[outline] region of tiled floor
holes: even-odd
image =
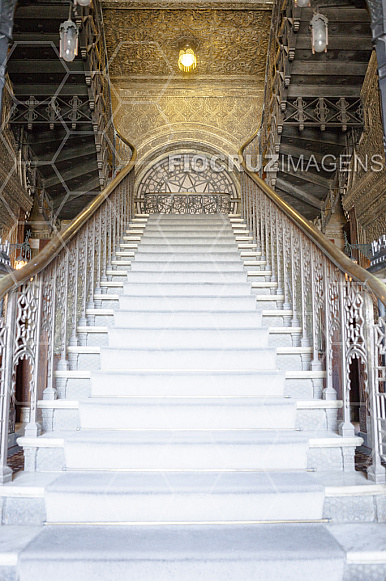
[[[368,467],[371,463],[371,456],[364,453],[359,450],[356,450],[355,455],[355,469],[358,471],[366,472]]]
[[[8,464],[12,469],[14,473],[21,471],[24,469],[24,455],[23,451],[21,451],[8,458]]]

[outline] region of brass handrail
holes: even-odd
[[[247,169],[243,153],[245,149],[259,133],[260,126],[255,132],[239,149],[239,156],[241,164],[244,170],[250,177],[264,192],[285,214],[288,218],[292,220],[311,241],[315,243],[322,252],[342,271],[347,274],[358,282],[371,290],[384,306],[386,306],[386,284],[365,269],[355,263],[350,259],[340,250],[321,232],[309,221],[300,214],[290,205],[283,200],[258,174]]]
[[[115,189],[130,172],[134,167],[137,157],[137,150],[129,141],[116,130],[118,136],[132,151],[132,155],[130,161],[97,197],[92,200],[87,207],[80,212],[70,223],[63,233],[57,233],[44,248],[39,254],[20,269],[13,271],[0,280],[0,300],[11,290],[19,286],[31,278],[35,277],[40,272],[55,258],[60,251],[76,234]]]

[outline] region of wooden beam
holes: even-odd
[[[295,75],[328,76],[348,77],[349,76],[365,76],[368,64],[361,62],[328,61],[317,62],[302,61],[297,59],[292,63],[291,78]]]
[[[90,162],[86,164],[82,163],[78,164],[66,169],[58,170],[58,174],[55,172],[51,172],[53,173],[52,177],[46,178],[44,181],[45,188],[49,188],[55,186],[63,182],[68,182],[76,178],[78,178],[84,175],[91,174],[98,171],[97,165],[97,161],[90,161]]]
[[[62,148],[59,154],[55,159],[55,163],[59,163],[62,161],[75,160],[81,157],[89,156],[96,152],[95,141],[87,143],[79,143],[75,146],[67,147],[67,144]],[[54,152],[43,153],[39,155],[39,160],[36,166],[43,165],[47,165],[47,162],[50,163],[55,155],[56,151],[52,151]],[[60,143],[58,143],[58,148],[59,150]]]
[[[303,156],[305,160],[309,160],[313,156],[319,165],[325,156],[326,155],[317,151],[311,150],[299,147],[281,142],[280,147],[280,154],[289,155],[294,158],[298,158]],[[323,141],[322,135],[320,141]]]
[[[328,98],[351,97],[355,97],[359,98],[362,86],[361,84],[349,85],[316,85],[298,84],[294,81],[288,88],[288,97],[311,97],[313,98],[322,96]]]
[[[37,20],[39,21],[48,19],[59,20],[68,20],[68,3],[56,2],[51,5],[42,5],[41,3],[37,5],[18,5],[15,12],[15,21],[22,20]]]
[[[29,60],[24,60],[12,59],[12,56],[9,60],[7,69],[10,75],[15,74],[39,74],[39,75],[67,73],[84,73],[84,65],[82,60],[76,60],[66,63],[58,58],[54,59],[37,60],[33,59]],[[84,83],[84,77],[80,76],[80,77]]]
[[[43,84],[39,85],[35,84],[19,84],[15,83],[13,87],[16,97],[28,97],[32,95],[36,97],[49,97],[57,94],[59,86],[58,84]],[[75,84],[65,83],[61,89],[57,96],[66,97],[71,97],[75,95],[82,97],[88,97],[88,89],[85,83],[83,84]]]
[[[312,183],[328,190],[329,190],[330,186],[330,180],[321,176],[310,171],[296,171],[292,168],[286,167],[286,163],[282,165],[284,166],[279,168],[279,172],[283,173],[290,176],[307,182]]]
[[[276,186],[281,190],[317,209],[321,210],[323,205],[322,201],[321,201],[315,197],[299,188],[296,186],[285,181],[278,177],[276,181]]]

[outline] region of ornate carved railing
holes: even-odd
[[[236,211],[238,199],[232,198],[232,194],[222,193],[165,193],[145,193],[143,197],[136,200],[140,212],[145,213],[165,213],[188,214],[199,214],[230,213]]]
[[[55,236],[39,254],[24,267],[5,276],[0,282],[1,317],[0,322],[0,384],[1,422],[0,445],[0,484],[10,480],[12,472],[7,465],[8,431],[10,406],[14,403],[17,367],[20,361],[27,360],[29,370],[30,412],[29,422],[26,427],[26,435],[37,436],[40,432],[37,402],[43,395],[47,399],[55,399],[57,394],[53,379],[55,370],[65,370],[71,366],[71,357],[68,353],[68,347],[79,344],[78,326],[92,322],[93,310],[104,291],[100,283],[109,279],[117,247],[134,212],[133,172],[136,156],[136,149],[126,142],[133,154],[130,162],[112,181],[69,225],[65,231]]]
[[[367,445],[372,448],[372,463],[368,471],[369,477],[377,482],[385,482],[385,469],[382,463],[386,458],[386,324],[385,320],[386,286],[381,281],[352,261],[324,236],[318,229],[278,196],[257,174],[248,170],[243,158],[244,152],[250,155],[258,150],[259,137],[257,132],[239,151],[245,171],[242,175],[242,213],[266,262],[267,280],[276,283],[274,291],[277,303],[283,310],[285,324],[294,328],[293,339],[294,345],[312,346],[312,355],[305,368],[316,371],[325,371],[324,385],[316,389],[316,396],[326,399],[343,399],[343,406],[339,430],[342,435],[355,435],[350,416],[351,369],[354,359],[358,360],[364,374],[366,405],[368,411],[367,424],[364,428],[368,435]]]

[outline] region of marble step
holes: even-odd
[[[182,237],[166,236],[161,232],[157,237],[146,235],[145,232],[141,238],[141,247],[144,248],[162,245],[169,247],[175,247],[179,249],[182,247],[191,247],[202,246],[208,248],[214,247],[229,248],[233,250],[236,246],[235,236],[231,233],[226,235],[217,235],[214,233],[211,237],[207,236],[199,237],[186,235]]]
[[[212,269],[216,269],[216,266],[213,267],[213,262],[222,261],[231,263],[240,262],[240,253],[236,246],[233,251],[229,251],[229,250],[222,252],[220,248],[209,249],[206,245],[205,250],[195,250],[189,249],[184,252],[180,250],[174,251],[165,247],[164,251],[160,250],[158,251],[154,250],[150,252],[135,253],[135,261],[148,262],[160,261],[158,262],[184,262],[188,264],[191,262],[212,262]],[[134,253],[125,252],[125,255],[134,255]],[[116,252],[117,256],[121,253]]]
[[[213,326],[193,329],[180,327],[173,328],[171,321],[167,328],[148,328],[144,329],[132,327],[128,328],[124,326],[114,326],[108,330],[108,346],[113,347],[122,347],[146,349],[204,349],[225,348],[230,349],[235,346],[239,348],[260,348],[268,346],[268,328],[235,328],[226,329]]]
[[[236,240],[232,230],[228,229],[217,232],[216,231],[212,232],[208,231],[202,232],[201,229],[194,231],[190,230],[183,232],[170,229],[166,232],[163,230],[156,230],[148,228],[147,227],[140,241],[144,243],[154,243],[154,239],[161,240],[165,240],[165,242],[180,242],[186,240],[194,242],[202,242],[207,240],[211,243],[216,240],[233,242]]]
[[[228,296],[247,296],[251,294],[251,286],[247,281],[243,282],[230,282],[226,283],[218,282],[183,282],[179,283],[175,282],[169,283],[170,282],[161,281],[150,283],[128,281],[123,286],[123,294],[126,296],[153,296],[158,295],[166,297],[185,297],[190,296],[194,297],[205,296],[225,297]]]
[[[98,472],[90,473],[68,472],[46,487],[45,500],[48,523],[159,523],[240,522],[263,521],[320,520],[323,514],[324,488],[310,474],[303,472],[281,472],[264,473],[242,472],[183,473],[137,472],[130,473]]]
[[[221,369],[228,370],[255,370],[260,368],[269,369],[275,369],[276,363],[276,348],[225,348],[173,348],[163,349],[112,347],[100,347],[101,369],[131,369],[135,368],[150,369],[156,369],[217,370]]]
[[[345,562],[345,552],[330,533],[321,524],[290,524],[244,525],[229,527],[229,525],[161,526],[156,525],[147,527],[47,526],[34,538],[19,556],[18,569],[19,581],[83,581],[87,580],[106,581],[133,579],[140,581],[225,581],[327,581],[342,581]]]
[[[157,311],[164,311],[168,310],[172,313],[180,311],[202,311],[206,310],[213,311],[222,311],[226,310],[233,311],[248,311],[252,312],[256,310],[256,298],[254,295],[236,296],[179,296],[145,295],[129,296],[119,295],[119,305],[120,309],[128,310]]]
[[[240,311],[221,310],[195,311],[181,310],[174,312],[157,310],[149,311],[125,309],[122,308],[114,312],[114,325],[129,328],[138,328],[151,329],[159,328],[164,329],[165,327],[198,329],[208,327],[217,328],[240,329],[253,327],[259,329],[262,325],[262,316],[260,311],[249,311],[244,310]]]
[[[156,284],[160,282],[167,283],[218,283],[223,284],[247,282],[247,274],[238,268],[237,270],[225,272],[217,271],[192,271],[188,270],[180,272],[176,271],[156,272],[151,272],[127,271],[127,280],[130,282],[136,282],[152,284]],[[126,272],[123,273],[126,277]]]
[[[216,253],[220,255],[224,254],[238,257],[240,254],[236,242],[223,244],[215,243],[210,244],[204,243],[194,243],[173,244],[160,240],[158,243],[156,242],[152,244],[139,244],[137,252],[138,252],[138,259],[143,259],[143,255],[152,254],[160,255],[164,254],[189,255],[191,254],[196,255],[198,254],[209,255]]]
[[[135,431],[97,431],[87,430],[66,436],[64,444],[66,469],[85,470],[154,470],[207,470],[211,471],[234,470],[254,470],[258,471],[281,470],[307,470],[308,438],[300,432],[292,431],[285,432],[244,430],[204,431],[151,430]]]
[[[161,272],[165,273],[170,272],[184,272],[188,271],[193,273],[198,272],[222,273],[239,271],[240,272],[244,272],[244,267],[239,258],[227,261],[221,260],[217,260],[205,258],[187,262],[181,259],[180,260],[172,259],[164,261],[148,260],[150,261],[131,261],[131,272],[149,272],[156,273]]]
[[[282,396],[284,389],[285,373],[277,370],[223,370],[218,371],[202,370],[180,370],[176,371],[162,369],[156,370],[146,369],[96,371],[91,373],[91,393],[95,398],[105,394],[107,385],[110,396],[148,396],[152,397],[165,396],[210,396],[214,397],[223,396]]]
[[[185,398],[112,398],[109,393],[109,389],[106,385],[104,397],[79,401],[80,429],[103,430],[161,430],[166,429],[185,430],[231,430],[254,429],[262,430],[279,429],[291,430],[295,428],[296,410],[296,402],[290,399],[278,398]]]

